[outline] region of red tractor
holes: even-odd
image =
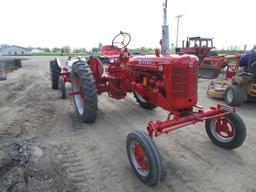
[[[182,43],[182,47],[180,51],[187,54],[191,54],[196,55],[199,59],[200,63],[205,57],[213,56],[217,56],[217,52],[213,51],[214,48],[213,43],[213,39],[211,38],[204,38],[199,36],[197,37],[187,37],[187,39],[185,45],[184,44],[184,40]]]
[[[246,127],[243,121],[235,112],[234,108],[227,107],[219,104],[215,107],[205,110],[197,104],[198,96],[198,70],[199,64],[198,59],[195,55],[183,54],[170,55],[168,54],[160,55],[159,50],[154,55],[146,56],[138,56],[132,57],[127,47],[131,39],[128,33],[121,32],[113,40],[111,45],[102,47],[102,54],[109,58],[110,64],[104,69],[101,60],[95,57],[91,57],[87,62],[83,61],[78,61],[73,63],[71,81],[72,79],[72,93],[77,113],[82,120],[87,123],[91,123],[96,120],[98,108],[98,95],[106,91],[110,97],[117,99],[122,99],[126,97],[128,93],[133,93],[137,102],[143,108],[151,110],[159,106],[170,113],[165,120],[150,121],[147,126],[147,132],[140,130],[133,131],[127,137],[126,146],[128,158],[132,168],[139,179],[147,185],[153,185],[157,184],[162,176],[162,165],[160,155],[156,146],[153,141],[153,138],[195,123],[205,121],[205,126],[206,132],[212,142],[218,146],[225,149],[233,149],[238,147],[244,142],[246,135]]]
[[[196,55],[199,59],[199,77],[208,78],[212,79],[213,78],[217,78],[221,70],[222,69],[227,66],[231,64],[232,65],[238,65],[240,57],[241,56],[233,55],[229,55],[224,57],[218,56],[216,51],[214,51],[213,40],[212,38],[204,38],[199,36],[197,37],[187,37],[186,43],[182,42],[182,48],[177,51],[180,52],[187,54],[191,54]]]

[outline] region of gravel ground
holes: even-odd
[[[203,122],[154,139],[162,157],[167,173],[166,178],[156,187],[147,187],[137,179],[130,166],[126,154],[125,143],[127,134],[133,130],[138,129],[146,130],[146,125],[150,120],[165,119],[168,113],[159,108],[150,111],[140,108],[131,95],[124,99],[119,101],[110,98],[105,94],[99,96],[99,111],[97,121],[92,124],[84,124],[76,115],[72,98],[70,97],[64,100],[60,99],[57,92],[51,89],[49,75],[49,65],[50,57],[30,57],[29,60],[22,61],[22,68],[9,74],[7,80],[0,82],[0,191],[16,192],[25,191],[30,188],[32,192],[43,191],[78,191],[97,192],[101,191],[112,192],[168,191],[179,192],[193,191],[200,192],[256,192],[256,152],[255,148],[256,142],[256,129],[255,125],[256,103],[246,103],[237,109],[237,113],[243,118],[247,127],[247,137],[244,143],[240,148],[230,151],[224,150],[212,144],[206,134]],[[199,79],[199,104],[209,107],[224,102],[206,97],[207,86],[210,80]],[[70,90],[70,84],[66,87]],[[27,183],[24,182],[24,175]]]

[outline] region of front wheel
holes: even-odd
[[[76,61],[72,66],[72,92],[74,92],[78,93],[73,96],[76,109],[77,112],[80,118],[86,123],[91,123],[95,121],[97,116],[98,106],[97,91],[95,82],[92,71],[87,63],[83,61]]]
[[[226,103],[231,106],[239,106],[243,104],[245,100],[246,96],[245,92],[243,88],[237,85],[232,85],[227,88],[224,96],[225,102]]]
[[[229,114],[224,116],[206,120],[205,125],[206,131],[208,136],[211,140],[213,143],[222,148],[227,149],[234,149],[239,147],[244,141],[246,137],[246,127],[242,119],[235,113],[234,113]],[[223,111],[226,112],[226,110]]]
[[[142,108],[151,110],[155,108],[156,108],[156,106],[150,103],[144,98],[140,95],[134,92],[134,96],[136,100]]]
[[[127,137],[126,143],[126,147],[128,158],[133,170],[137,176],[141,181],[147,185],[151,186],[155,185],[159,182],[162,175],[162,165],[160,156],[157,148],[155,144],[148,134],[143,131],[139,130],[138,130],[131,132]]]

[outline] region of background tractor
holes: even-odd
[[[147,126],[147,132],[140,130],[135,130],[128,134],[126,142],[127,155],[132,169],[140,180],[147,185],[156,185],[163,176],[163,168],[160,155],[154,142],[153,138],[195,123],[205,121],[205,126],[206,132],[212,142],[218,146],[225,149],[233,149],[238,147],[244,142],[246,135],[246,128],[244,123],[240,117],[235,113],[235,109],[218,104],[217,106],[206,110],[197,105],[198,95],[198,57],[186,54],[172,55],[168,54],[169,46],[169,38],[166,13],[167,11],[167,0],[164,2],[164,24],[162,27],[162,50],[160,55],[159,50],[153,55],[138,56],[132,57],[127,47],[130,42],[131,38],[128,33],[122,32],[113,38],[111,45],[104,46],[101,51],[104,56],[109,58],[110,64],[104,68],[100,59],[96,57],[91,57],[87,62],[83,61],[77,61],[73,63],[71,79],[72,85],[72,91],[69,95],[73,95],[76,110],[80,118],[87,123],[91,123],[95,121],[97,117],[98,105],[98,96],[102,93],[107,92],[109,96],[115,99],[124,99],[129,93],[133,93],[136,100],[142,108],[151,110],[158,106],[170,113],[165,120],[150,121]]]
[[[213,78],[217,78],[219,74],[223,68],[230,64],[238,64],[239,62],[240,56],[236,55],[218,56],[217,52],[214,50],[215,48],[213,45],[213,38],[206,38],[198,36],[196,37],[187,37],[187,38],[186,42],[182,41],[182,48],[178,48],[175,52],[181,52],[187,54],[191,54],[196,55],[199,59],[199,77],[211,79]]]
[[[214,52],[213,39],[211,38],[205,38],[198,36],[196,37],[187,37],[187,39],[185,43],[183,40],[182,45],[182,49],[181,47],[180,51],[187,54],[191,54],[196,55],[199,59],[200,63],[205,57],[216,56],[217,56],[217,52],[215,50]]]
[[[50,67],[50,74],[52,89],[58,89],[60,97],[63,99],[65,99],[67,95],[66,86],[64,85],[68,82],[69,83],[71,83],[71,74],[72,66],[75,61],[81,60],[85,60],[85,58],[81,57],[73,57],[69,56],[65,62],[65,64],[66,65],[62,66],[60,60],[57,58],[51,60],[49,65]]]
[[[60,94],[60,97],[63,99],[67,98],[66,97],[66,90],[65,83],[67,82],[71,82],[71,71],[66,67],[62,67],[59,59],[58,58],[54,58],[56,59],[50,61],[50,74],[52,89],[58,89]]]
[[[253,50],[249,53],[248,53],[241,58],[240,65],[240,70],[238,66],[236,66],[232,68],[233,72],[232,73],[229,69],[227,72],[227,79],[223,80],[212,81],[208,88],[207,94],[211,97],[216,98],[224,99],[227,104],[233,106],[237,106],[242,105],[245,101],[250,100],[256,100],[256,54],[255,50]]]

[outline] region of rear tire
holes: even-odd
[[[144,183],[149,186],[152,186],[158,184],[161,178],[162,174],[162,165],[160,156],[157,148],[155,144],[149,135],[143,131],[139,130],[137,130],[132,132],[127,136],[126,145],[127,153],[130,164],[133,170],[139,179]]]
[[[95,121],[97,116],[98,106],[97,91],[95,82],[92,71],[87,63],[83,61],[76,61],[72,66],[72,91],[75,92],[79,91],[82,93],[73,96],[76,109],[77,112],[80,118],[86,123],[91,123]]]
[[[232,85],[228,87],[225,92],[224,97],[225,103],[231,106],[239,106],[243,104],[245,100],[246,97],[245,92],[240,86],[236,85]]]
[[[59,77],[58,81],[58,85],[60,96],[63,100],[64,99],[66,98],[66,91],[65,82],[63,77]]]
[[[60,76],[61,72],[61,69],[58,64],[56,59],[52,60],[50,62],[50,75],[52,87],[52,89],[58,89],[58,80]]]
[[[222,148],[227,149],[234,149],[239,147],[244,141],[246,137],[246,127],[242,119],[235,113],[231,113],[222,117],[210,119],[206,120],[205,125],[206,131],[208,136],[214,144]],[[225,112],[228,110],[222,110]]]
[[[133,93],[136,100],[142,108],[146,109],[151,110],[157,107],[157,106],[154,105],[148,102],[140,95],[134,92],[135,93]]]

